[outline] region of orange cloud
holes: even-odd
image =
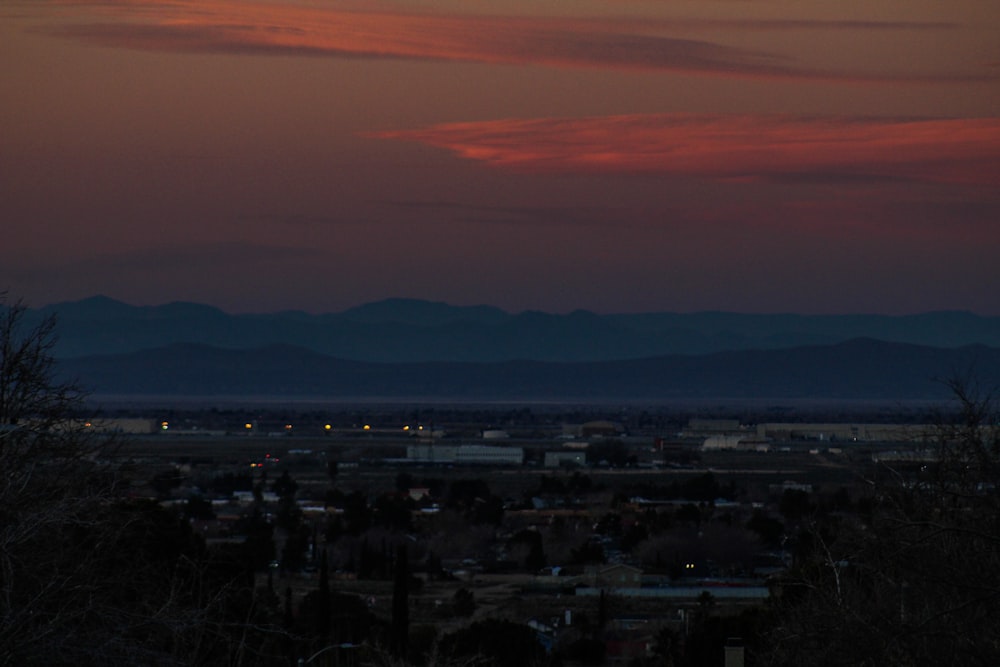
[[[732,47],[710,41],[676,36],[709,25],[733,30],[818,29],[946,29],[948,24],[890,23],[813,21],[728,21],[636,19],[453,15],[380,11],[344,11],[321,6],[226,0],[162,0],[154,4],[127,0],[112,3],[81,0],[67,4],[82,6],[108,20],[63,26],[49,32],[110,47],[176,52],[247,53],[379,57],[634,70],[694,72],[736,77],[841,81],[952,81],[993,80],[993,74],[953,77],[828,71],[796,65],[791,59],[774,53]]]
[[[909,120],[831,117],[827,118],[781,116],[664,114],[572,119],[505,120],[444,124],[423,129],[374,133],[373,137],[417,142],[451,151],[463,158],[506,169],[554,172],[644,172],[722,180],[779,180],[825,182],[870,182],[874,180],[912,180],[948,183],[1000,185],[1000,119]]]

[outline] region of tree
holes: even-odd
[[[571,561],[576,564],[602,564],[607,562],[607,558],[603,546],[600,542],[589,539],[570,551],[570,557]]]
[[[153,502],[129,500],[122,482],[125,478],[114,457],[114,440],[84,418],[83,395],[76,384],[59,380],[53,359],[55,320],[49,317],[30,327],[27,310],[20,302],[0,308],[0,609],[0,664],[13,665],[253,664],[270,662],[268,645],[279,633],[255,631],[270,627],[266,609],[256,603],[245,565],[227,553],[209,551],[187,522]]]
[[[683,654],[683,644],[682,637],[675,631],[668,626],[664,626],[655,634],[652,649],[652,653],[657,659],[657,664],[667,667],[676,667],[681,661]]]
[[[408,493],[410,488],[414,486],[414,480],[412,474],[404,471],[396,474],[395,485],[396,490],[401,493]]]
[[[392,493],[385,493],[376,498],[372,512],[372,523],[393,530],[408,532],[412,529],[412,513],[411,508],[412,502],[409,498]]]
[[[786,520],[794,522],[799,521],[810,514],[814,508],[810,501],[809,494],[805,491],[797,489],[785,489],[779,502],[779,510]]]
[[[391,635],[392,650],[399,657],[407,656],[409,624],[409,583],[410,575],[406,545],[400,543],[396,552],[392,604]]]
[[[770,635],[770,664],[855,665],[1000,665],[1000,632],[995,621],[1000,612],[1000,489],[996,486],[1000,467],[1000,448],[996,404],[966,381],[950,380],[960,408],[953,419],[943,423],[930,435],[933,455],[915,463],[880,463],[867,473],[868,495],[857,504],[864,510],[852,515],[832,515],[814,518],[799,545],[798,564],[780,590],[777,621]]]
[[[439,643],[438,652],[447,659],[478,659],[476,664],[484,667],[493,666],[498,667],[512,665],[528,667],[545,663],[545,650],[538,641],[535,632],[529,626],[503,620],[489,619],[471,625],[444,636]]]
[[[65,419],[81,406],[83,395],[78,385],[71,382],[60,382],[55,375],[55,360],[52,353],[56,343],[56,319],[50,315],[33,327],[27,323],[28,309],[21,301],[8,306],[0,293],[0,424],[7,426],[4,438],[6,450],[16,438],[13,431],[23,436],[30,433],[37,437],[47,435],[59,424],[63,435],[67,432],[76,435],[80,429],[71,430]],[[68,452],[78,441],[62,442],[66,438],[49,438],[45,444],[51,446],[56,442],[68,445],[62,449]]]
[[[769,516],[760,510],[755,510],[745,526],[756,533],[769,548],[779,548],[784,532],[784,524],[776,519]]]
[[[463,587],[456,590],[453,596],[453,611],[457,616],[470,617],[474,613],[476,606],[474,593]]]
[[[169,496],[172,490],[180,487],[183,478],[180,471],[176,466],[172,466],[169,470],[162,471],[154,475],[149,481],[150,485],[160,498],[165,498]]]
[[[596,442],[592,443],[588,448],[586,452],[586,458],[589,465],[598,465],[602,464],[614,467],[624,467],[630,464],[634,464],[636,459],[635,455],[630,455],[627,448],[623,442],[619,440],[609,440],[611,441]]]
[[[281,476],[272,483],[272,490],[279,498],[292,500],[298,489],[298,484],[290,475],[288,470],[284,470]]]
[[[537,530],[523,529],[511,537],[507,543],[507,547],[512,557],[518,561],[518,565],[531,572],[537,571],[546,566],[546,558],[544,553],[542,536]]]
[[[317,617],[317,637],[322,643],[326,642],[330,632],[332,611],[331,606],[331,592],[329,583],[327,551],[324,549],[320,566],[320,578],[318,590]]]
[[[187,500],[184,506],[183,513],[186,519],[196,519],[209,520],[215,518],[215,513],[211,501],[199,494],[192,494]]]
[[[605,664],[607,648],[604,641],[594,638],[582,637],[570,643],[565,649],[564,652],[565,657],[575,663],[583,665],[600,665]]]
[[[82,406],[82,393],[75,384],[58,381],[54,370],[55,320],[47,317],[34,327],[27,324],[28,309],[20,302],[8,306],[0,301],[0,468],[4,472],[0,477],[0,654],[25,662],[61,655],[65,645],[51,639],[66,637],[67,628],[95,609],[75,609],[64,601],[67,587],[86,583],[93,553],[81,552],[68,560],[55,544],[71,531],[85,530],[115,496],[116,476],[98,461],[103,442],[85,421],[72,418]]]

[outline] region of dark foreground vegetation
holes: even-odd
[[[849,458],[832,484],[773,488],[695,466],[699,453],[674,451],[669,475],[641,472],[626,444],[597,441],[588,466],[571,470],[359,469],[342,454],[324,452],[253,466],[142,458],[138,449],[79,420],[82,397],[75,386],[54,379],[52,321],[25,327],[22,307],[14,305],[0,323],[0,665],[568,665],[573,664],[722,665],[728,645],[739,643],[747,665],[1000,665],[1000,448],[994,404],[968,380],[951,383],[961,409],[931,432],[919,455],[874,463],[870,457]],[[768,591],[760,600],[723,594],[741,586]],[[635,590],[667,593],[695,589],[693,598],[642,597]]]

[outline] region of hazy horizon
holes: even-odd
[[[136,308],[155,308],[178,304],[205,306],[217,309],[228,315],[269,315],[287,312],[301,312],[312,316],[341,314],[361,307],[390,302],[416,302],[458,308],[493,308],[514,315],[536,312],[554,315],[566,315],[583,312],[599,315],[628,315],[661,314],[693,315],[717,313],[722,314],[757,316],[779,316],[783,315],[817,317],[859,316],[892,317],[901,317],[948,313],[970,314],[979,317],[999,317],[1000,311],[993,314],[966,309],[945,308],[934,310],[907,312],[871,312],[773,311],[740,311],[709,308],[696,310],[599,311],[582,307],[573,307],[562,310],[545,310],[530,308],[518,310],[511,310],[494,304],[483,302],[455,303],[444,300],[391,296],[353,304],[334,310],[322,310],[307,308],[280,308],[273,310],[231,310],[211,302],[180,299],[141,303],[118,298],[105,294],[95,294],[75,299],[53,301],[46,303],[33,303],[25,301],[24,305],[36,310],[104,298]],[[8,301],[19,298],[8,291]]]

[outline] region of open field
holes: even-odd
[[[274,468],[288,470],[300,485],[303,497],[320,496],[331,484],[326,462],[336,460],[341,464],[334,483],[346,492],[358,490],[373,494],[394,490],[399,473],[407,473],[416,481],[427,478],[448,480],[472,477],[483,479],[496,494],[519,499],[525,492],[537,486],[540,476],[562,474],[559,470],[538,466],[539,451],[561,447],[557,442],[516,443],[525,448],[529,461],[525,466],[509,467],[438,465],[404,463],[406,446],[414,441],[404,439],[371,441],[345,440],[324,437],[264,438],[229,436],[146,436],[131,440],[122,447],[121,454],[151,463],[189,463],[198,468],[232,471],[248,468],[251,462],[279,459]],[[628,446],[638,457],[643,467],[589,467],[582,470],[596,485],[614,492],[626,493],[640,487],[662,485],[710,472],[724,485],[734,483],[755,497],[766,493],[768,485],[790,480],[820,487],[835,487],[854,483],[868,462],[870,446],[856,446],[842,454],[811,453],[805,445],[783,452],[698,451],[700,460],[683,467],[663,465],[659,454],[644,442]]]

